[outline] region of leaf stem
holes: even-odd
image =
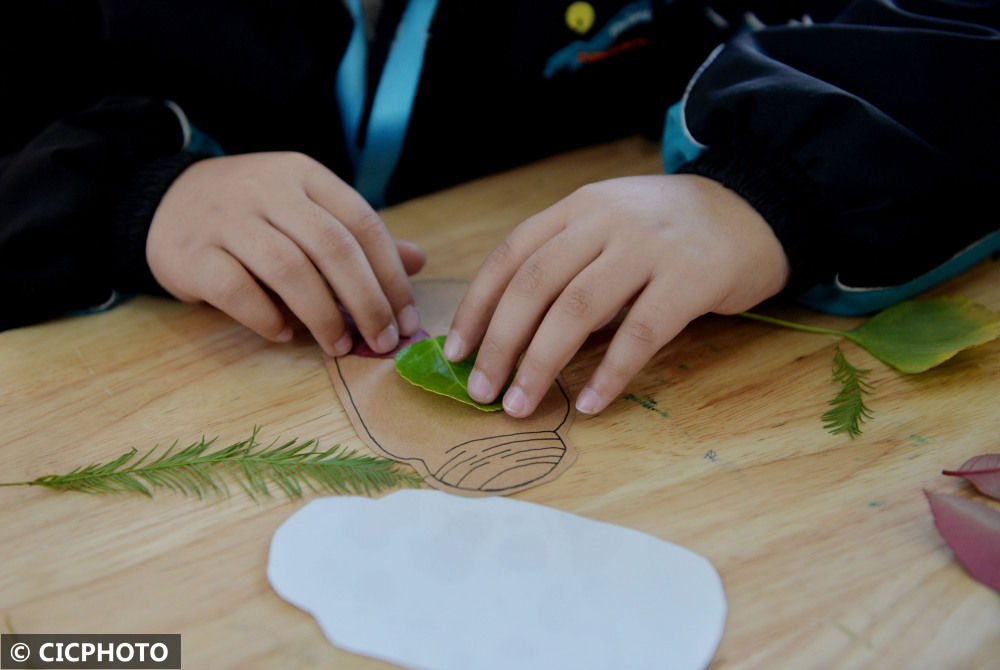
[[[942,474],[948,476],[960,476],[960,477],[981,475],[1000,474],[1000,468],[986,468],[988,469],[969,470],[965,471],[961,470],[942,470]]]
[[[750,312],[740,312],[738,315],[749,319],[810,333],[819,334],[824,334],[842,337],[850,337],[847,331],[805,325],[776,318],[762,315]]]

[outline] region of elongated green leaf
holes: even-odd
[[[1,483],[0,486],[43,486],[49,489],[90,493],[131,492],[152,497],[154,488],[165,488],[176,492],[201,498],[210,493],[227,497],[231,491],[221,473],[227,473],[254,500],[272,495],[267,482],[272,483],[290,499],[301,497],[307,489],[316,492],[366,494],[400,486],[421,486],[421,477],[389,460],[358,455],[336,446],[323,450],[312,440],[301,442],[297,440],[265,446],[256,441],[259,429],[255,428],[250,438],[211,452],[205,452],[214,440],[202,440],[176,452],[176,443],[153,459],[156,446],[136,460],[137,450],[132,449],[106,464],[93,464],[62,475],[45,475],[30,481]]]
[[[445,359],[442,348],[445,336],[431,337],[412,344],[398,353],[395,358],[395,366],[400,375],[411,383],[426,390],[455,399],[484,411],[496,411],[502,409],[502,403],[498,401],[487,405],[476,402],[467,393],[468,378],[473,366],[475,357],[471,356],[462,362],[454,363]]]
[[[961,350],[982,344],[1000,336],[1000,315],[965,298],[942,298],[902,302],[879,313],[852,330],[844,332],[845,336],[864,348],[879,359],[905,373],[917,373],[925,371],[949,359]]]

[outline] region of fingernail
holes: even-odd
[[[517,386],[513,386],[505,394],[503,400],[503,405],[505,412],[516,417],[520,417],[524,414],[527,403],[527,398],[523,391]]]
[[[394,324],[390,324],[377,336],[375,344],[375,350],[380,353],[385,353],[391,351],[398,345],[399,339],[398,330]]]
[[[602,405],[602,400],[598,394],[590,388],[586,386],[580,393],[577,399],[576,408],[579,412],[586,414],[593,414],[599,411]]]
[[[277,335],[275,339],[279,342],[284,343],[288,342],[292,339],[294,334],[290,325],[286,325],[281,332]]]
[[[468,395],[478,402],[487,403],[493,400],[491,394],[491,386],[487,377],[477,369],[473,369],[469,376],[467,387]]]
[[[464,342],[462,337],[458,332],[453,330],[448,333],[443,349],[443,353],[446,359],[453,362],[460,362],[464,357]]]
[[[350,333],[346,332],[335,344],[332,352],[334,356],[340,356],[345,355],[350,352],[353,347],[353,341]]]
[[[419,315],[416,309],[413,305],[408,305],[401,310],[397,317],[399,325],[400,333],[406,336],[411,335],[417,331],[420,326],[420,320]]]

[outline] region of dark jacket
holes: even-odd
[[[639,132],[658,137],[667,108],[683,96],[684,137],[693,144],[682,169],[714,177],[743,194],[772,224],[793,262],[795,291],[817,286],[881,287],[911,283],[998,227],[976,213],[1000,182],[998,158],[998,3],[858,0],[837,20],[841,2],[672,0],[592,1],[589,21],[567,13],[569,2],[440,0],[430,25],[424,61],[399,159],[385,195],[389,203],[555,152]],[[216,153],[294,150],[312,155],[350,182],[355,173],[334,85],[353,28],[349,12],[336,0],[38,1],[0,9],[1,93],[6,116],[0,149],[0,329],[106,304],[115,295],[160,291],[145,264],[145,239],[154,210],[171,181],[192,162]],[[387,0],[369,50],[367,113],[405,1]]]

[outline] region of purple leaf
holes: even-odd
[[[1000,501],[1000,454],[985,454],[968,459],[958,470],[943,470],[944,475],[963,477],[982,493]]]
[[[959,561],[973,578],[1000,593],[1000,512],[982,503],[952,495],[925,491],[934,517],[936,527]]]
[[[353,317],[341,306],[340,310],[346,325],[350,331],[354,341],[354,345],[348,355],[353,355],[372,358],[394,358],[399,351],[413,343],[420,341],[429,337],[428,333],[422,329],[418,329],[414,334],[408,337],[400,337],[397,347],[391,351],[381,354],[378,353],[369,347],[360,332]]]
[[[355,345],[348,355],[376,358],[394,358],[399,351],[411,344],[428,338],[429,334],[422,329],[418,329],[414,334],[408,337],[400,337],[398,346],[391,351],[380,354],[371,349],[360,334],[355,334]]]

